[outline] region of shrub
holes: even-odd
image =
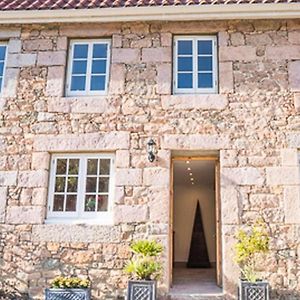
[[[158,256],[160,255],[163,250],[163,246],[155,241],[139,240],[140,241],[133,242],[130,247],[133,253],[133,257],[124,268],[124,271],[129,274],[133,278],[139,280],[155,280],[159,278],[162,268],[161,264],[158,260]]]
[[[59,288],[63,289],[68,288],[88,288],[90,285],[90,281],[87,279],[82,279],[78,277],[66,277],[58,276],[53,279],[51,283],[51,288]]]

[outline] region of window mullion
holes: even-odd
[[[89,95],[90,93],[90,86],[91,80],[92,62],[92,58],[93,48],[94,44],[91,42],[89,43],[88,44],[88,52],[87,65],[86,82],[86,91]]]
[[[85,196],[86,176],[86,157],[81,157],[80,160],[78,178],[79,176],[78,183],[78,189],[77,208],[77,215],[79,218],[83,216],[82,215],[84,211],[84,200]]]
[[[196,91],[197,91],[198,87],[198,41],[195,37],[193,40],[193,67],[194,65],[193,72],[193,90]]]

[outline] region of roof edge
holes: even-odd
[[[300,18],[300,3],[278,4],[225,4],[215,5],[165,6],[109,8],[81,9],[76,10],[71,9],[63,10],[59,9],[55,10],[32,10],[0,11],[0,24],[18,24],[41,23],[62,23],[79,22],[83,23],[100,22],[116,22],[139,21],[175,21],[198,20],[218,20],[241,19],[271,19]]]

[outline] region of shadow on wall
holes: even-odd
[[[299,300],[300,298],[300,291],[290,290],[271,290],[270,297],[270,299],[283,300]]]
[[[5,289],[1,289],[0,292],[0,299],[3,300],[28,300],[30,299],[28,295],[29,294],[21,293],[20,293],[16,291],[12,288],[7,288]]]

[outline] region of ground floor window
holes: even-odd
[[[56,154],[52,155],[50,171],[48,207],[48,220],[64,220],[85,219],[89,220],[94,219],[103,222],[110,218],[112,197],[113,171],[114,173],[114,156],[111,154]]]

